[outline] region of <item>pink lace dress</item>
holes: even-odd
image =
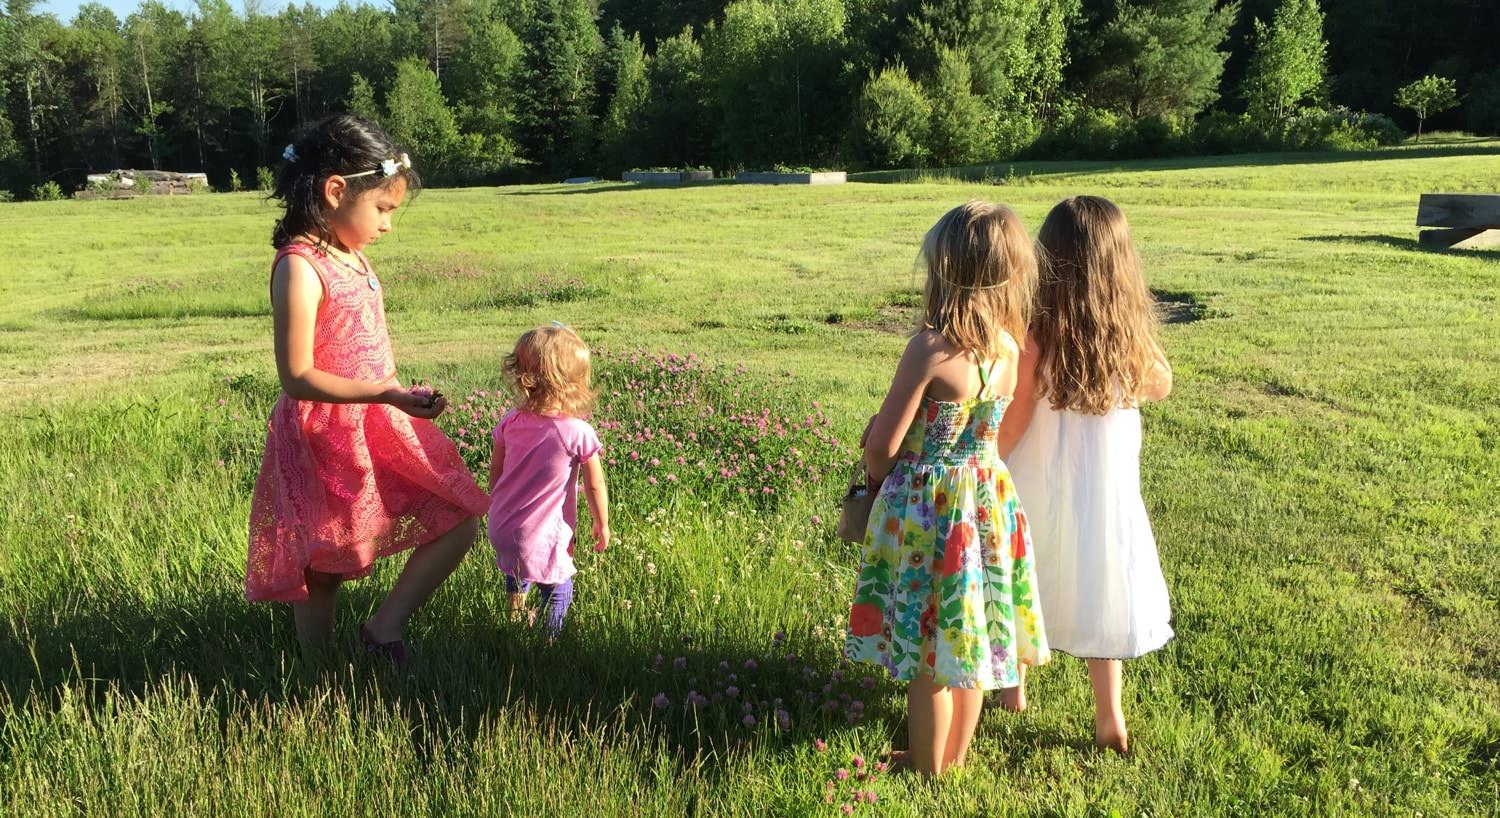
[[[414,418],[387,404],[335,404],[296,400],[283,393],[271,412],[261,470],[254,491],[250,513],[246,595],[252,601],[301,601],[307,599],[306,572],[310,570],[350,578],[367,575],[377,557],[424,545],[465,519],[485,514],[489,502],[446,435],[431,422]],[[384,381],[396,375],[381,293],[376,279],[344,267],[313,246],[295,243],[282,249],[275,260],[293,252],[307,259],[322,280],[324,294],[315,320],[313,359],[317,369],[353,380]]]

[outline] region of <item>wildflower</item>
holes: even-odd
[[[665,709],[670,705],[670,701],[664,693],[660,692],[652,699],[653,706],[658,709]]]
[[[827,743],[820,738],[814,738],[813,745],[816,751],[820,752],[826,752],[827,748]]]
[[[754,715],[750,714],[746,714],[741,722],[747,727],[754,727],[757,721]]]
[[[655,576],[657,571],[656,566],[651,562],[647,562],[646,566],[646,570],[647,574],[651,576]]]
[[[736,686],[732,685],[725,688],[724,693],[728,698],[737,698],[741,690]]]
[[[854,808],[851,804],[846,803],[841,806],[841,810],[844,815],[852,815]]]
[[[678,656],[674,658],[673,663],[674,670],[681,671],[686,669],[687,661],[685,656]]]
[[[844,768],[840,768],[836,771],[835,776],[838,781],[844,781],[848,779],[849,775],[849,771]]]
[[[775,714],[776,721],[779,729],[784,731],[790,729],[791,725],[791,718],[789,713],[783,709],[778,709]]]
[[[754,659],[747,659],[744,664],[744,668],[749,671],[756,670],[758,666]]]
[[[866,762],[863,756],[857,755],[852,758],[853,765],[856,769],[860,769],[864,767]]]

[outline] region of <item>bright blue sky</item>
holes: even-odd
[[[64,22],[70,21],[79,7],[90,0],[41,0],[36,7],[39,12],[51,13]],[[140,0],[95,0],[114,11],[122,20],[140,5]],[[187,12],[197,7],[193,0],[161,0],[168,7]],[[289,0],[261,0],[262,9],[269,12],[277,11],[289,4]],[[313,5],[326,8],[337,5],[338,0],[309,0]],[[351,4],[386,5],[382,2],[371,2],[371,0],[349,0]],[[243,8],[243,0],[229,0],[231,6],[241,12]],[[295,5],[302,6],[305,0],[296,0]]]

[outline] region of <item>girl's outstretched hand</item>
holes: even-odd
[[[609,527],[595,521],[593,533],[596,542],[593,548],[594,552],[602,552],[607,549],[611,535]]]
[[[440,392],[436,392],[427,387],[418,386],[408,390],[397,387],[387,390],[382,396],[382,400],[413,417],[431,420],[441,415],[448,405],[446,398]]]

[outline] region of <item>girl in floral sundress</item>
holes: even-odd
[[[910,748],[903,763],[930,776],[962,764],[978,722],[985,690],[1019,686],[1021,666],[1041,664],[1048,658],[1025,517],[995,445],[997,428],[1015,385],[1020,351],[1015,338],[1025,331],[1038,272],[1031,242],[1017,216],[1005,206],[972,201],[945,214],[927,234],[921,253],[927,270],[921,328],[908,343],[880,412],[872,419],[862,441],[870,485],[881,485],[867,530],[845,648],[848,658],[879,664],[908,686]]]

